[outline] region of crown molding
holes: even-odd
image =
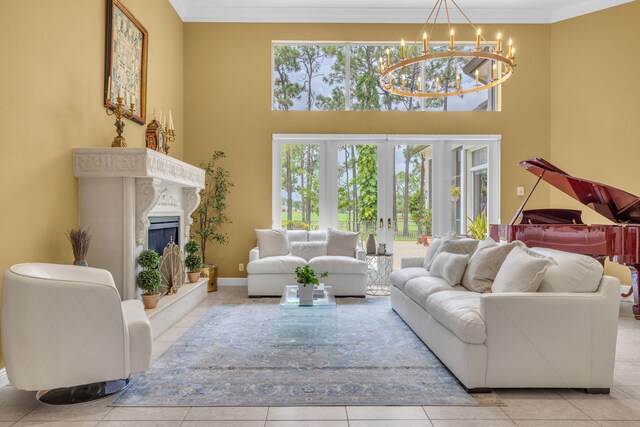
[[[584,0],[576,4],[552,8],[551,21],[553,23],[569,19],[617,6],[634,1],[632,0]]]
[[[426,18],[427,8],[405,8],[396,6],[387,8],[343,7],[306,7],[296,6],[282,7],[216,6],[214,1],[205,6],[195,6],[187,0],[168,0],[184,22],[293,23],[405,23],[410,24],[423,23]],[[583,0],[574,4],[549,8],[468,8],[463,10],[474,23],[513,24],[549,24],[627,3],[634,0]],[[456,10],[451,10],[451,23],[466,23],[464,17]],[[444,17],[440,17],[439,22],[445,22]]]

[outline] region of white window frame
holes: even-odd
[[[394,189],[391,184],[393,180],[393,151],[396,145],[431,145],[433,154],[432,189],[432,208],[433,218],[432,231],[434,235],[441,235],[450,231],[452,205],[450,201],[451,173],[451,151],[454,146],[463,145],[466,150],[475,146],[487,146],[488,184],[487,216],[490,223],[500,223],[500,155],[501,135],[450,135],[444,134],[434,135],[362,134],[272,134],[272,228],[280,228],[282,223],[281,195],[282,181],[282,146],[290,144],[319,144],[319,228],[337,227],[338,214],[337,205],[338,177],[336,173],[331,173],[337,166],[337,145],[364,143],[379,144],[378,153],[378,172],[379,176],[378,193],[379,218],[385,218],[393,216],[389,211]],[[387,235],[387,243],[393,238]]]

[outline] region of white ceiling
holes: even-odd
[[[435,0],[169,0],[184,22],[278,22],[389,23],[420,23],[425,21],[426,16],[433,6]],[[471,20],[477,23],[552,23],[629,2],[634,0],[457,0],[458,4]],[[453,13],[452,22],[462,22],[463,17]],[[450,11],[455,8],[449,0]]]

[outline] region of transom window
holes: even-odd
[[[379,57],[386,57],[385,51],[389,47],[392,62],[399,61],[398,43],[368,42],[321,43],[317,42],[273,42],[272,47],[272,109],[277,110],[304,110],[345,111],[349,110],[372,111],[497,111],[498,87],[476,93],[444,98],[422,99],[398,96],[384,91],[379,82]],[[428,66],[422,62],[406,69],[404,75],[407,87],[417,86],[418,77],[429,87],[435,87],[437,76],[443,88],[455,85],[457,72],[462,75],[462,84],[473,85],[475,81],[475,71],[479,70],[480,79],[490,74],[490,61],[466,60],[462,58],[432,60]],[[409,47],[406,52],[408,57],[420,55],[419,49]],[[446,50],[447,44],[430,45],[432,51]],[[462,50],[475,48],[473,44],[463,45],[459,46]]]

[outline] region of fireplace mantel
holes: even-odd
[[[79,226],[88,228],[93,237],[87,260],[91,266],[110,270],[123,299],[135,298],[137,294],[135,283],[136,257],[148,245],[149,216],[180,215],[181,246],[186,242],[192,221],[191,215],[200,203],[199,191],[204,187],[205,171],[189,164],[160,153],[144,148],[79,148],[73,150],[74,176],[79,177]]]

